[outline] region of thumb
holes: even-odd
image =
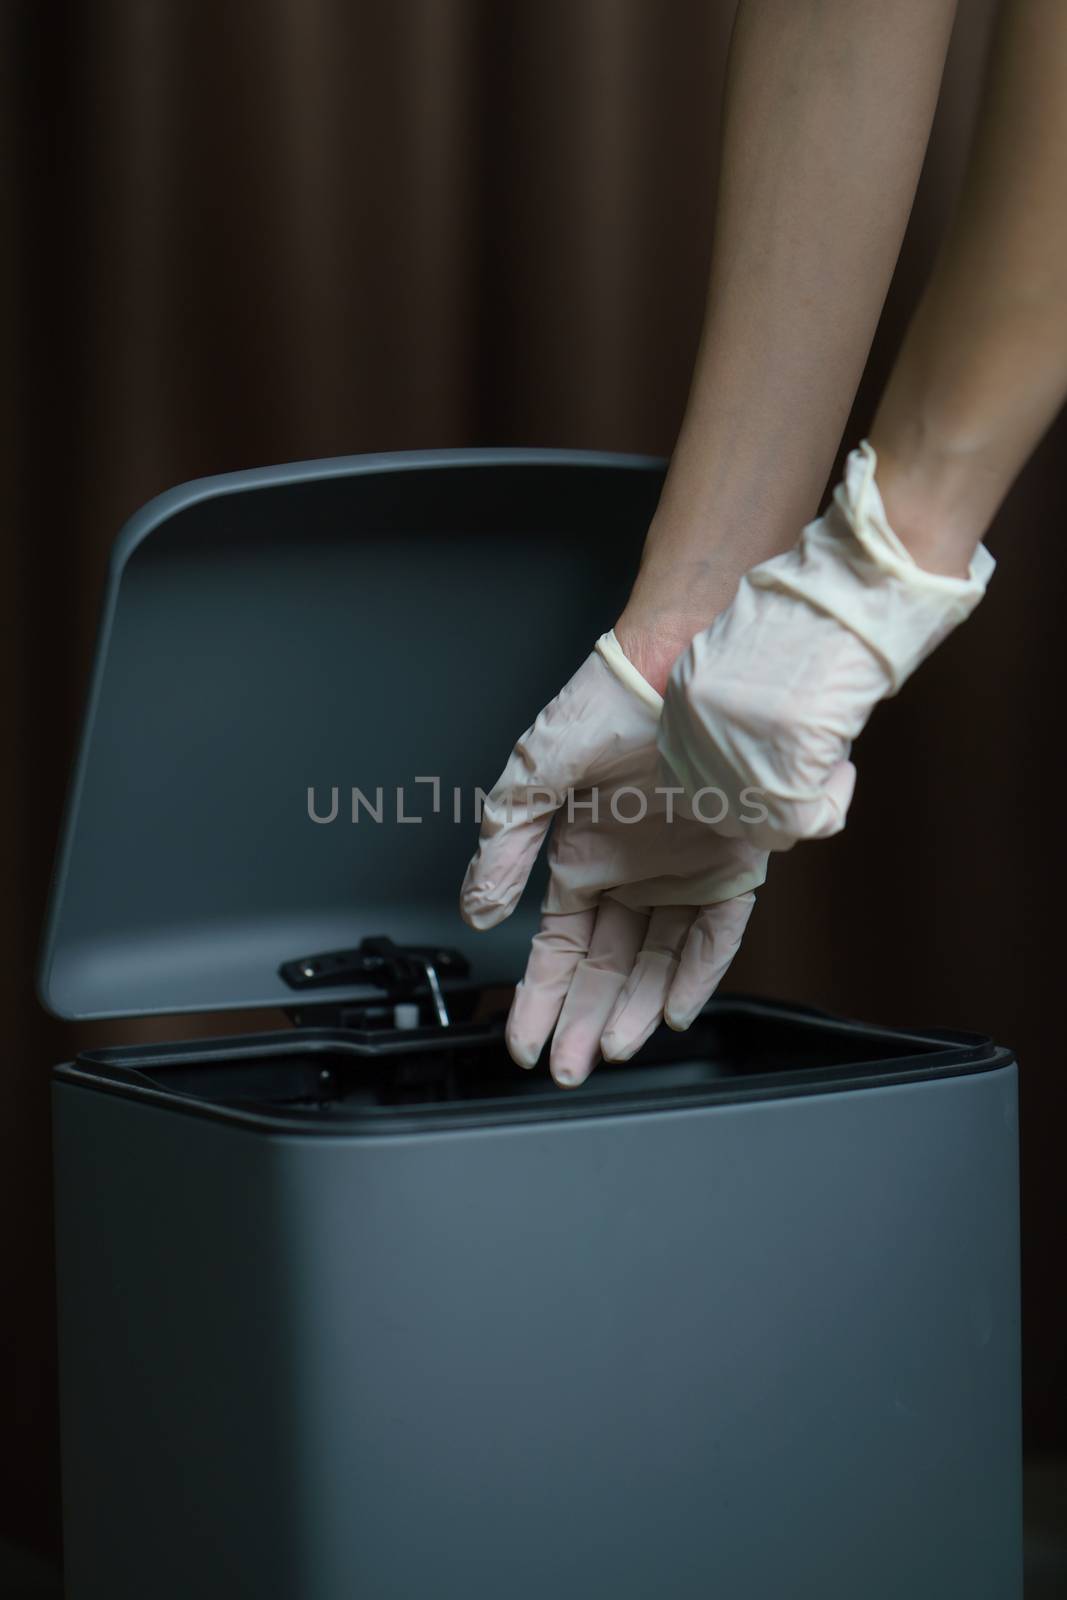
[[[484,805],[478,849],[468,866],[460,893],[460,908],[464,921],[479,931],[495,927],[510,915],[522,894],[546,834],[564,797],[550,786],[530,781],[529,769],[517,750]]]
[[[482,818],[479,847],[468,868],[461,891],[460,908],[464,921],[477,930],[495,927],[511,913],[523,891],[546,834],[569,789],[589,784],[597,755],[606,742],[613,750],[618,741],[614,718],[605,712],[605,689],[619,684],[595,650],[518,741],[504,770],[487,799]]]

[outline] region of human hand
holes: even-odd
[[[695,637],[671,673],[658,737],[664,758],[689,796],[714,789],[723,810],[715,830],[769,849],[787,849],[799,840],[823,837],[843,829],[856,780],[850,749],[878,700],[894,694],[913,670],[979,602],[993,568],[992,558],[980,545],[966,579],[931,573],[920,567],[889,526],[875,481],[875,453],[866,443],[849,455],[845,476],[824,516],[807,526],[797,547],[756,567],[743,578],[734,601],[705,632]]]
[[[569,1086],[585,1081],[599,1057],[622,1061],[636,1052],[661,1020],[680,1030],[688,1027],[715,990],[738,946],[765,870],[765,854],[747,840],[724,839],[689,809],[660,769],[655,736],[662,702],[609,633],[520,740],[485,805],[479,849],[468,869],[461,894],[462,916],[475,929],[492,928],[513,911],[550,826],[550,878],[540,926],[507,1023],[507,1045],[517,1063],[532,1068],[554,1028],[550,1065],[556,1080]]]

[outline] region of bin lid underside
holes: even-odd
[[[287,1005],[297,998],[277,974],[281,963],[383,934],[399,942],[459,947],[479,976],[512,978],[521,970],[544,884],[537,872],[516,915],[492,934],[474,935],[458,917],[457,891],[476,838],[476,790],[490,788],[517,737],[618,616],[662,482],[662,463],[645,458],[530,451],[468,451],[358,457],[232,474],[183,486],[152,501],[123,529],[112,556],[84,731],[65,819],[41,968],[41,998],[58,1015],[79,1018]],[[374,992],[355,984],[322,996],[336,1002]]]

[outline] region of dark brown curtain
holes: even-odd
[[[712,221],[718,116],[732,0],[69,0],[9,0],[2,8],[6,362],[0,646],[3,939],[0,990],[8,1042],[0,1080],[4,1530],[45,1545],[57,1540],[57,1460],[50,1227],[48,1069],[81,1041],[151,1033],[149,1024],[75,1029],[45,1019],[31,992],[36,940],[109,543],[125,516],[161,488],[196,475],[266,462],[388,448],[506,442],[670,451],[698,332]],[[1018,1047],[1023,1063],[1026,1410],[1032,1448],[1064,1440],[1054,1291],[1062,1270],[1056,1203],[1064,1093],[1060,1061],[1058,883],[1062,851],[1053,747],[1063,726],[1058,628],[1064,590],[1067,428],[1059,426],[1021,480],[990,541],[1002,565],[986,605],[877,719],[861,745],[859,791],[847,834],[777,863],[731,983],[891,1022],[969,1025]],[[941,110],[909,236],[850,432],[861,432],[946,218],[967,144],[989,14],[988,0],[963,0]]]

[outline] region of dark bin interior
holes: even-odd
[[[81,1057],[75,1070],[109,1080],[114,1089],[163,1096],[204,1112],[223,1111],[322,1127],[395,1116],[550,1115],[566,1110],[621,1109],[625,1106],[787,1095],[957,1072],[990,1064],[993,1047],[978,1037],[937,1032],[907,1033],[849,1023],[814,1012],[753,1001],[725,999],[714,1003],[686,1034],[660,1029],[631,1063],[601,1063],[584,1086],[562,1091],[547,1074],[547,1059],[532,1073],[517,1068],[506,1053],[500,1021],[398,1032],[315,1027],[236,1039],[98,1052]]]

